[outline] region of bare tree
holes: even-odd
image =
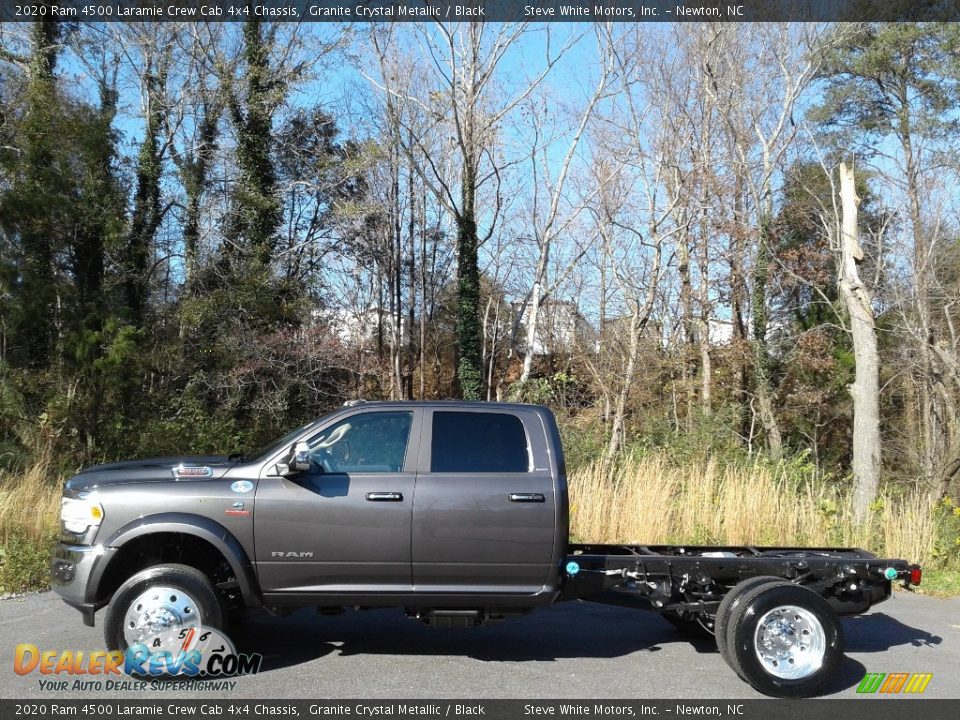
[[[858,235],[858,198],[856,193],[853,168],[841,163],[839,168],[842,211],[842,225],[838,246],[840,258],[839,290],[849,316],[856,368],[855,381],[849,388],[854,405],[853,450],[852,468],[854,479],[853,507],[856,519],[863,521],[878,491],[881,467],[880,444],[879,383],[879,357],[871,296],[860,276],[859,268],[864,258]]]
[[[549,41],[550,31],[547,27],[547,55],[541,69],[510,88],[504,80],[500,64],[531,27],[525,24],[434,23],[416,26],[416,38],[421,52],[429,58],[430,80],[425,86],[412,87],[406,68],[416,64],[404,59],[404,49],[394,28],[375,27],[369,36],[378,60],[377,76],[366,75],[382,94],[389,118],[400,130],[397,140],[422,180],[451,216],[456,231],[458,300],[457,307],[458,380],[463,397],[480,398],[482,382],[482,331],[480,319],[480,283],[478,249],[492,234],[498,220],[501,204],[500,183],[504,160],[497,156],[497,137],[503,120],[538,87],[571,43],[554,48]],[[457,158],[452,167],[433,153],[427,139],[438,132],[451,139],[451,155]],[[478,207],[478,196],[489,185],[492,207]],[[411,126],[410,117],[419,118],[418,127]],[[480,217],[486,226],[486,232],[479,231]]]
[[[753,267],[750,292],[751,334],[755,390],[759,419],[765,433],[769,452],[774,459],[782,456],[782,436],[774,410],[768,346],[767,280],[770,269],[770,234],[774,205],[773,193],[776,174],[797,133],[794,117],[800,98],[816,75],[822,61],[822,27],[813,24],[803,25],[780,23],[709,27],[705,31],[713,35],[712,43],[723,46],[725,51],[717,54],[716,66],[707,66],[707,88],[724,122],[734,180],[733,257],[731,261],[735,284],[742,289],[750,261]],[[741,308],[735,307],[743,298],[734,297],[735,324],[742,328]],[[752,240],[752,248],[746,244],[747,237]]]
[[[605,156],[625,158],[625,166],[596,173],[601,186],[593,214],[608,258],[609,280],[626,312],[617,320],[608,320],[602,331],[610,335],[618,327],[618,339],[609,338],[608,352],[619,348],[619,356],[602,375],[611,401],[610,436],[605,457],[612,459],[623,445],[630,394],[635,386],[638,367],[645,342],[659,347],[660,337],[648,328],[659,297],[665,293],[665,281],[672,258],[666,256],[670,244],[683,243],[691,222],[681,208],[688,198],[690,173],[681,169],[681,160],[690,150],[692,133],[689,128],[676,127],[670,119],[675,114],[678,100],[684,102],[664,80],[670,60],[669,52],[654,55],[657,39],[642,27],[634,31],[633,42],[615,55],[617,76],[624,83],[617,107],[603,117],[606,127],[595,139]],[[650,57],[656,57],[655,66],[660,71],[650,72]]]
[[[567,233],[584,208],[591,202],[599,188],[594,188],[564,208],[572,164],[588,126],[599,104],[616,92],[611,81],[618,69],[618,60],[622,52],[618,46],[622,40],[615,35],[613,23],[596,27],[597,54],[600,60],[600,67],[594,89],[580,110],[561,161],[555,172],[550,171],[557,164],[551,160],[556,150],[552,141],[540,142],[544,134],[542,126],[543,108],[536,108],[528,114],[534,127],[533,151],[530,158],[532,178],[531,226],[533,230],[536,256],[535,267],[530,288],[521,302],[521,311],[517,315],[516,324],[525,323],[526,350],[519,382],[527,381],[531,374],[540,310],[561,283],[571,274],[590,247],[590,240],[582,240],[563,264],[557,276],[550,278],[551,261],[556,241]]]

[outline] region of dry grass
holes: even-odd
[[[881,555],[929,564],[934,558],[937,529],[933,498],[919,493],[898,500],[886,495],[879,501],[867,525],[854,524],[848,499],[824,482],[800,482],[785,471],[758,464],[750,466],[722,465],[712,460],[676,466],[664,454],[652,454],[638,459],[624,460],[612,468],[595,463],[570,475],[572,536],[583,542],[790,545],[863,547]],[[43,566],[45,549],[56,532],[61,485],[47,458],[19,472],[0,472],[0,547],[16,547],[30,573],[36,574],[31,563]],[[12,570],[13,555],[4,558],[5,570]],[[37,551],[37,559],[26,557],[31,547]]]
[[[5,545],[14,533],[27,541],[46,543],[57,530],[62,487],[51,466],[49,457],[41,456],[40,460],[31,466],[20,471],[0,471],[0,545]]]
[[[935,498],[918,493],[898,501],[885,495],[866,524],[854,524],[848,498],[826,483],[814,481],[799,482],[785,471],[760,464],[722,467],[712,460],[680,466],[672,465],[664,455],[652,454],[641,458],[624,460],[611,468],[598,462],[573,473],[569,479],[571,502],[571,530],[574,537],[583,542],[655,544],[670,543],[830,546],[858,546],[888,557],[900,557],[923,563],[932,560],[936,541]]]

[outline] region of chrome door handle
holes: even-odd
[[[545,502],[545,495],[538,493],[512,493],[508,495],[511,502],[532,502],[541,503]]]
[[[398,502],[403,500],[403,495],[399,492],[370,492],[366,494],[366,500],[371,501]]]

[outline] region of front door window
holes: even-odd
[[[309,440],[311,460],[315,470],[327,473],[397,473],[402,471],[406,457],[413,416],[413,412],[372,412],[352,416],[329,427]]]

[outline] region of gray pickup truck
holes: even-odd
[[[713,635],[725,660],[744,679],[764,694],[786,697],[814,695],[835,670],[844,653],[839,614],[859,614],[890,596],[893,581],[916,586],[922,577],[918,566],[851,548],[728,547],[571,544],[568,535],[568,501],[564,459],[555,418],[547,408],[529,405],[452,402],[353,403],[296,430],[250,456],[165,458],[105,464],[86,469],[65,484],[60,537],[51,565],[53,587],[92,627],[96,610],[106,605],[105,640],[109,648],[122,651],[156,633],[192,627],[223,628],[228,620],[260,609],[281,615],[304,605],[332,614],[348,607],[403,607],[409,616],[436,626],[470,626],[518,615],[563,600],[579,599],[633,605],[658,612],[680,628]]]

